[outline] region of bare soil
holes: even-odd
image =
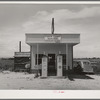
[[[34,78],[34,74],[23,73],[15,72],[6,71],[4,72],[0,72],[0,89],[5,90],[9,90],[7,89],[12,90],[100,90],[100,76],[98,75],[87,75],[89,74],[83,75],[70,75],[65,78],[61,79],[63,78],[56,79],[58,78],[53,78],[49,77],[45,79],[41,79],[40,77],[36,78]]]

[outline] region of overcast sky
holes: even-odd
[[[10,57],[14,56],[14,52],[20,50],[18,49],[19,41],[22,41],[22,51],[30,51],[30,50],[29,46],[25,43],[25,33],[51,33],[51,20],[53,16],[55,19],[55,33],[64,33],[69,34],[76,33],[80,33],[80,44],[74,46],[74,57],[100,57],[100,4],[96,5],[90,4],[92,5],[86,4],[85,5],[79,4],[80,5],[72,4],[48,4],[49,5],[45,4],[0,4],[0,57]]]

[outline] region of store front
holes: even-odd
[[[31,60],[31,70],[36,71],[34,70],[38,69],[38,66],[41,66],[42,75],[43,77],[52,76],[62,76],[64,75],[64,71],[68,70],[69,67],[70,71],[73,67],[73,46],[79,43],[80,41],[80,34],[26,34],[26,42],[29,46],[30,44]]]

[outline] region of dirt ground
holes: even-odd
[[[41,77],[37,78],[34,78],[34,74],[23,73],[15,72],[11,72],[8,71],[4,72],[0,72],[0,89],[5,90],[9,90],[7,89],[12,90],[100,90],[100,76],[98,75],[73,75],[67,76],[66,78],[60,79],[62,78],[56,79],[58,78],[51,78],[51,77],[44,79],[39,78]]]

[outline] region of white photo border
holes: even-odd
[[[100,99],[100,90],[0,90],[0,99]],[[100,4],[100,1],[0,1],[0,4]]]

